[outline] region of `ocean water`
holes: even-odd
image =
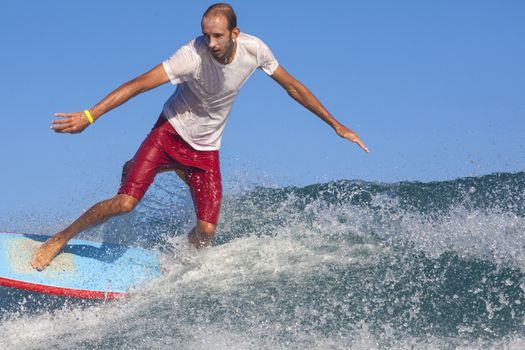
[[[158,249],[169,255],[169,272],[162,278],[136,290],[127,298],[110,302],[81,300],[47,296],[4,288],[0,288],[0,349],[76,348],[101,349],[427,349],[521,349],[525,348],[525,172],[503,173],[432,183],[404,182],[389,184],[343,180],[304,187],[267,188],[257,187],[224,196],[219,229],[212,248],[197,252],[186,246],[184,234],[193,224],[190,198],[168,177],[158,183],[136,211],[84,234],[83,238],[101,239]]]

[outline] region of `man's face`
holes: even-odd
[[[219,15],[209,16],[203,17],[201,25],[202,27],[202,32],[208,46],[213,56],[219,61],[223,61],[230,56],[234,44],[233,39],[238,35],[235,35],[236,28],[231,31],[228,30],[228,23],[226,17]]]

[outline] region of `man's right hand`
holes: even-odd
[[[62,133],[69,133],[73,134],[82,132],[83,130],[87,128],[90,124],[84,112],[76,112],[72,113],[56,113],[55,116],[58,117],[64,117],[61,119],[55,119],[52,123],[51,127],[55,132]]]

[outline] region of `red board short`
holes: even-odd
[[[127,169],[123,170],[125,174],[118,194],[126,194],[141,200],[147,190],[152,183],[155,176],[160,170],[181,170],[185,173],[195,207],[197,218],[216,225],[218,220],[222,195],[221,177],[219,163],[219,151],[199,151],[194,149],[180,137],[168,120],[161,114],[157,122],[138,150],[134,157],[127,165]]]

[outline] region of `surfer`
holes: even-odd
[[[36,250],[31,263],[34,268],[42,271],[69,241],[75,235],[114,216],[130,212],[135,208],[159,171],[174,170],[187,184],[191,192],[197,218],[196,226],[188,234],[189,242],[198,248],[208,245],[216,231],[222,194],[219,152],[224,127],[238,91],[258,67],[284,88],[291,97],[333,128],[337,135],[355,143],[367,153],[368,149],[356,133],[338,122],[309,90],[291,75],[278,63],[270,49],[258,38],[241,32],[237,25],[236,15],[230,4],[216,3],[207,9],[201,20],[202,35],[193,39],[181,47],[168,59],[147,72],[125,83],[110,93],[91,109],[72,113],[57,113],[51,127],[57,133],[80,133],[105,114],[135,96],[169,82],[178,87],[164,105],[160,117],[132,159],[124,165],[122,183],[116,195],[94,205],[62,231],[57,233]]]

